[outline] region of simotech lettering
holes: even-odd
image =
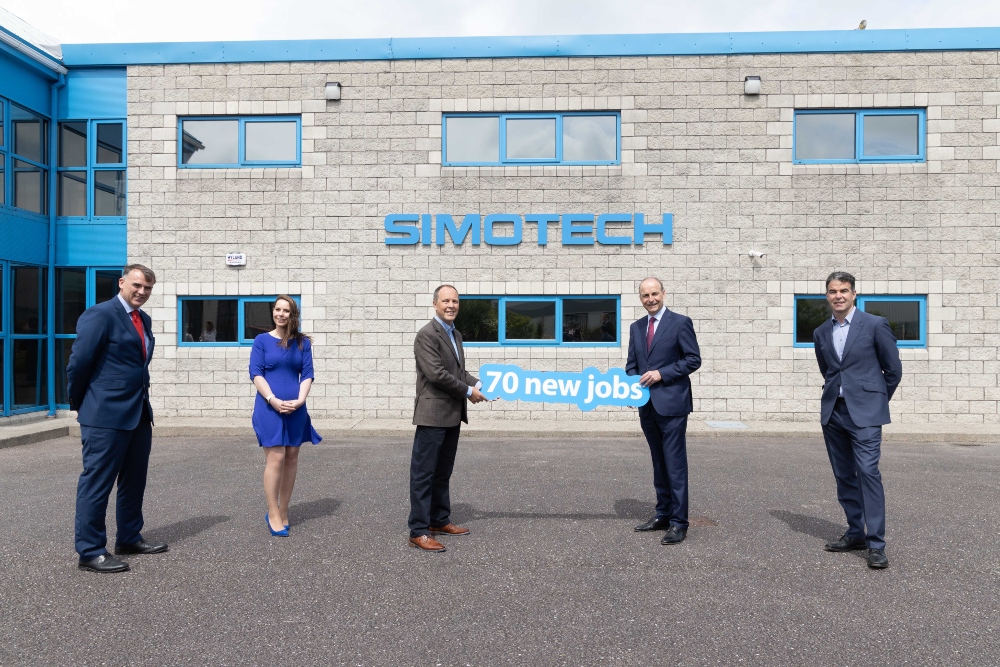
[[[469,238],[472,245],[511,246],[520,244],[523,239],[525,227],[532,224],[537,230],[537,244],[544,246],[551,240],[558,240],[563,246],[582,245],[643,245],[647,235],[659,235],[664,245],[672,245],[672,214],[664,213],[660,224],[647,223],[643,213],[627,214],[494,214],[483,217],[478,214],[466,214],[458,221],[451,214],[393,214],[385,217],[386,245],[445,245],[448,238],[455,245],[461,245]]]

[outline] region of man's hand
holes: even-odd
[[[640,379],[640,385],[643,387],[648,387],[653,384],[662,380],[659,370],[650,370],[643,374]]]
[[[473,388],[471,395],[470,394],[469,399],[473,404],[489,400],[478,390],[480,389]]]

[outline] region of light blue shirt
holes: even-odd
[[[138,309],[131,307],[127,301],[119,293],[117,297],[124,307],[131,320],[131,312]],[[146,348],[147,356],[150,348],[150,340],[147,328],[143,325],[143,331],[144,343]]]
[[[832,336],[834,347],[839,359],[842,360],[847,338],[849,333],[851,323],[857,307],[852,307],[851,311],[846,316],[843,323],[837,320],[836,316],[833,317],[833,329]],[[842,384],[839,390],[839,396],[843,396]]]
[[[440,323],[447,333],[452,345],[457,359],[462,360],[457,346],[457,343],[454,337],[455,326],[445,322],[436,315],[433,318],[439,323]],[[474,387],[469,386],[467,390],[467,397],[472,395]],[[476,390],[481,387],[483,383],[480,382],[475,385]]]
[[[659,311],[653,315],[649,315],[649,317],[653,318],[654,323],[653,326],[654,336],[657,329],[664,313],[666,312],[666,308],[661,305],[661,307]],[[648,327],[648,321],[647,323],[647,329]]]

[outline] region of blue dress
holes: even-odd
[[[311,342],[305,339],[301,349],[296,342],[290,341],[288,349],[281,348],[278,339],[268,333],[263,333],[255,337],[250,357],[249,370],[251,381],[258,375],[265,379],[278,400],[294,400],[298,398],[301,381],[314,378]],[[305,442],[319,443],[322,439],[313,428],[305,404],[290,414],[283,415],[265,401],[265,397],[257,391],[252,418],[252,424],[260,445],[264,447],[281,446],[299,446]]]

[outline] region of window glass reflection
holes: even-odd
[[[533,118],[521,119],[507,118],[506,123],[506,159],[556,159],[556,120],[552,118]]]
[[[888,301],[866,300],[864,304],[864,311],[887,319],[892,330],[898,341],[917,341],[921,340],[920,323],[920,301]]]
[[[205,165],[237,164],[239,160],[238,151],[238,134],[239,122],[235,120],[184,120],[182,124],[182,164]]]
[[[82,268],[62,268],[56,270],[56,334],[75,334],[77,321],[86,308],[86,270]]]
[[[75,339],[69,338],[55,339],[55,362],[56,400],[57,404],[65,405],[69,403],[67,387],[68,383],[66,370],[71,352],[72,346]]]
[[[238,299],[187,299],[182,301],[182,341],[187,342],[237,342],[237,317]]]
[[[865,156],[902,156],[917,155],[919,150],[918,132],[919,122],[918,116],[914,114],[904,115],[865,115],[863,119],[863,151]]]
[[[826,113],[822,114],[797,114],[795,120],[795,159],[855,159],[855,113]]]
[[[507,300],[506,305],[506,317],[505,334],[507,339],[526,340],[555,340],[555,315],[556,305],[554,301],[519,301]]]
[[[106,171],[94,171],[94,216],[125,216],[125,170]]]
[[[4,156],[0,153],[0,205],[6,204],[5,198],[6,182],[5,178],[4,165]]]
[[[97,127],[96,158],[96,164],[123,164],[123,125],[119,123],[99,123]]]
[[[87,216],[87,171],[59,172],[58,187],[58,199],[57,216]]]
[[[14,159],[12,163],[13,171],[13,205],[26,211],[43,214],[47,213],[46,189],[45,175],[47,171],[26,162]]]
[[[19,339],[11,341],[12,351],[12,361],[13,409],[17,409],[40,406],[48,403],[46,340],[42,339]]]
[[[0,147],[4,146],[5,137],[4,126],[4,108],[2,104],[0,104]],[[0,412],[2,412],[3,405],[2,404],[2,400],[0,400]]]
[[[22,157],[44,165],[48,164],[46,145],[47,121],[27,110],[12,104],[10,108],[13,144],[13,152]]]
[[[245,157],[246,161],[267,162],[295,162],[298,156],[297,135],[297,123],[293,121],[271,121],[267,122],[245,122]]]
[[[455,322],[455,326],[461,334],[464,342],[499,342],[498,331],[498,299],[462,298],[460,302],[459,312]]]
[[[499,117],[454,117],[446,119],[446,162],[487,162],[494,163],[499,161]]]
[[[796,324],[795,343],[814,343],[813,334],[814,330],[832,316],[832,311],[827,300],[823,298],[802,297],[796,299]]]
[[[59,153],[58,166],[63,167],[87,167],[87,122],[65,122],[59,124]]]
[[[102,303],[115,297],[120,291],[119,284],[119,280],[121,276],[121,271],[109,270],[101,270],[95,272],[95,303]]]
[[[243,338],[247,340],[253,340],[257,335],[273,330],[275,326],[271,314],[273,307],[273,302],[244,302],[244,327]]]
[[[617,342],[618,320],[617,302],[613,299],[563,299],[563,342]]]
[[[563,121],[563,161],[613,161],[617,159],[617,116],[564,116]]]
[[[45,319],[47,291],[45,287],[47,268],[19,266],[10,268],[13,312],[13,334],[42,334],[46,333]]]

